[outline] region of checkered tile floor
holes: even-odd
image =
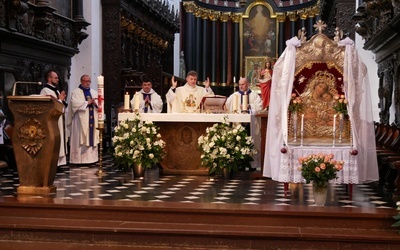
[[[69,166],[59,167],[54,184],[57,188],[57,192],[53,194],[53,198],[66,199],[107,200],[132,201],[165,202],[200,203],[254,204],[253,205],[265,204],[283,206],[292,206],[296,205],[309,206],[315,206],[313,198],[311,185],[303,184],[289,184],[289,191],[285,193],[283,184],[267,179],[258,180],[252,179],[250,172],[240,172],[232,179],[221,179],[217,177],[205,176],[160,175],[157,168],[147,170],[144,179],[134,179],[132,173],[120,171],[113,167],[111,157],[104,157],[103,162],[103,170],[108,174],[100,178],[95,174],[98,169],[97,165],[85,166]],[[353,185],[350,192],[348,185],[330,185],[326,206],[347,207],[394,208],[396,203],[388,196],[379,191],[374,184],[365,184],[361,185]],[[19,182],[17,171],[13,170],[7,170],[0,173],[0,197],[15,196]]]

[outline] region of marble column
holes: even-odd
[[[217,44],[218,46],[217,39],[217,27],[219,15],[219,12],[211,12],[209,16],[209,17],[211,21],[211,55],[210,62],[209,62],[211,66],[210,75],[210,82],[212,86],[216,86],[218,84],[216,83],[217,77]]]
[[[194,61],[195,56],[194,43],[194,31],[193,27],[195,27],[195,19],[194,12],[196,8],[195,4],[191,3],[187,3],[189,4],[184,4],[185,10],[185,32],[184,36],[185,36],[184,42],[185,46],[185,52],[186,50],[185,57],[186,67],[187,71],[193,70],[195,68]]]
[[[205,81],[210,70],[209,69],[209,58],[208,54],[209,54],[208,42],[209,38],[209,34],[208,23],[209,23],[208,16],[208,12],[203,12],[202,17],[202,33],[203,31],[202,40],[202,59],[201,57],[202,66],[201,75],[199,75],[199,77],[198,81]]]
[[[201,43],[202,31],[202,18],[201,20],[202,11],[199,9],[198,8],[195,12],[196,33],[195,34],[195,55],[196,53],[194,69],[197,71],[199,77],[200,76],[201,76],[203,70],[201,66],[202,45]]]
[[[297,35],[297,33],[298,29],[296,24],[297,24],[298,17],[296,12],[287,12],[288,18],[289,16],[290,24],[290,37],[298,36]]]
[[[314,33],[314,29],[313,25],[314,25],[316,21],[315,18],[315,13],[312,8],[311,8],[307,10],[308,18],[307,36],[307,38],[313,37],[312,36]]]
[[[232,79],[232,81],[234,76],[236,80],[237,83],[240,77],[240,45],[239,24],[242,19],[240,14],[234,14],[231,16],[232,20],[232,30],[233,34],[232,51],[232,70],[233,74]]]
[[[220,35],[221,33],[220,39],[221,43],[221,47],[220,58],[221,58],[220,63],[220,70],[219,68],[220,76],[220,85],[223,86],[227,86],[227,70],[228,50],[227,45],[228,47],[227,22],[228,22],[230,13],[222,13],[220,17],[221,30]]]
[[[73,19],[76,20],[80,20],[84,19],[83,12],[83,0],[73,0]]]
[[[307,34],[308,34],[306,22],[307,20],[308,13],[303,9],[302,11],[298,12],[298,16],[300,17],[300,25],[299,29],[305,28],[307,32]]]
[[[278,29],[278,57],[282,54],[286,46],[285,27],[286,15],[283,13],[277,13]]]

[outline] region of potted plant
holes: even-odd
[[[300,157],[298,160],[301,165],[298,169],[301,173],[307,184],[312,182],[314,195],[314,199],[317,205],[324,205],[326,200],[326,194],[328,187],[329,181],[337,178],[337,172],[343,169],[344,162],[334,160],[334,154],[324,154],[312,154],[306,157]]]
[[[159,128],[149,121],[144,122],[140,118],[140,114],[137,114],[133,120],[128,120],[122,121],[116,126],[114,131],[115,133],[112,139],[114,150],[113,156],[118,167],[124,170],[131,168],[133,168],[139,171],[135,176],[136,179],[138,174],[142,178],[145,170],[143,169],[150,168],[155,164],[161,161],[165,155],[165,143],[161,138],[161,136],[158,132]]]
[[[225,116],[223,122],[214,124],[213,126],[206,129],[206,133],[198,138],[198,147],[201,152],[201,164],[209,168],[209,174],[214,174],[212,173],[220,174],[224,172],[230,174],[238,171],[240,167],[250,167],[250,163],[253,159],[253,156],[257,153],[251,136],[248,135],[244,127],[240,124],[233,124],[229,122]]]

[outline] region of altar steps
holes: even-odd
[[[38,202],[33,199],[18,198],[0,198],[0,249],[42,249],[46,247],[50,249],[200,249],[365,249],[398,249],[400,242],[399,229],[390,227],[394,223],[393,210],[372,208],[357,208],[290,206],[229,204],[159,202],[89,201],[49,199]]]

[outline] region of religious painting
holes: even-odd
[[[295,77],[292,95],[300,97],[302,105],[301,112],[291,114],[289,128],[289,138],[296,140],[296,135],[302,135],[305,145],[322,145],[324,144],[331,145],[334,137],[337,144],[350,144],[350,122],[347,116],[338,116],[335,107],[338,103],[338,97],[344,95],[343,90],[343,80],[342,73],[335,67],[330,67],[325,63],[314,63],[311,67],[302,69]]]
[[[258,86],[259,82],[258,80],[260,76],[260,72],[263,68],[264,70],[265,61],[269,58],[267,57],[253,57],[249,56],[245,58],[245,71],[244,78],[245,76],[250,84],[250,89],[255,92],[260,93],[261,91],[259,87]]]
[[[257,4],[249,6],[246,12],[247,15],[244,15],[243,19],[242,26],[243,57],[254,56],[266,56],[274,58],[276,57],[277,36],[276,28],[277,30],[277,25],[276,18],[272,18],[273,15],[271,6],[265,3],[257,3]]]

